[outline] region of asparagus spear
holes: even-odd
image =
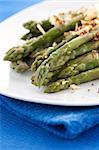
[[[77,63],[77,61],[74,61],[76,60],[73,58],[77,58],[76,57],[82,55],[91,51],[94,49],[95,49],[99,48],[99,41],[91,41],[82,45],[78,48],[73,50],[71,54],[69,59],[70,60],[71,60],[70,62],[69,60],[69,62],[67,65],[69,64],[70,65],[74,64],[72,63]],[[66,68],[66,64],[60,69],[55,71],[54,70],[55,76],[55,78],[57,78],[59,74],[64,68],[65,66]],[[36,81],[36,74],[33,74],[32,79],[32,83],[35,85],[37,85],[35,79]],[[74,59],[74,60],[72,60],[70,59],[73,59]],[[76,59],[77,60],[79,59]]]
[[[49,18],[48,20],[44,20],[39,23],[35,22],[37,21],[30,21],[23,24],[23,25],[26,29],[31,30],[20,38],[23,40],[28,40],[34,37],[40,36],[42,34],[37,27],[37,24],[40,24],[41,26],[44,30],[46,32],[53,27],[55,27],[50,23]]]
[[[86,34],[82,36],[80,36],[72,40],[61,47],[51,54],[42,64],[37,70],[36,77],[36,81],[38,86],[46,85],[51,79],[52,79],[53,75],[54,77],[57,71],[55,70],[58,70],[67,62],[71,59],[72,55],[74,56],[76,54],[71,53],[76,51],[72,51],[77,48],[83,44],[86,43],[95,37],[96,37],[97,34],[99,34],[99,27]]]
[[[22,73],[28,71],[31,67],[32,64],[34,60],[34,58],[27,57],[23,60],[20,60],[12,62],[11,63],[10,67],[18,73]]]
[[[43,52],[47,50],[45,47],[45,49],[43,48],[39,48],[35,51],[32,52],[32,54],[31,52],[29,56],[32,58],[35,58],[43,54]],[[63,41],[61,40],[64,40],[65,36],[62,34],[61,36],[55,39],[55,43],[58,44]],[[33,39],[29,40],[30,41],[30,45],[32,40],[33,43]],[[52,46],[53,42],[52,44],[49,46]],[[29,42],[28,41],[28,43],[29,43]],[[28,57],[28,56],[27,55],[27,57]],[[25,58],[26,58],[26,57],[25,56]]]
[[[33,21],[29,21],[23,24],[23,25],[26,29],[30,30],[30,31],[33,35],[38,36],[41,34],[37,27],[37,24],[40,24],[43,28],[46,32],[47,31],[53,27],[53,26],[50,21],[49,19],[45,20],[40,21],[42,22],[38,22],[31,20]]]
[[[35,77],[36,79],[35,73],[32,74],[31,83],[36,86],[37,86],[36,80]]]
[[[25,22],[23,25],[23,27],[29,30],[31,29],[31,25],[32,26],[33,30],[37,23],[35,20],[30,20],[32,21]]]
[[[49,48],[44,50],[44,52],[43,50],[40,56],[39,54],[38,58],[37,56],[31,67],[31,69],[34,73],[37,69],[45,59],[47,59],[51,53],[55,51],[69,41],[74,38],[78,36],[79,35],[81,35],[79,34],[86,30],[86,27],[82,29],[76,32],[71,32],[73,31],[68,32],[67,35],[64,40],[53,48]]]
[[[45,51],[46,53],[46,49],[41,49],[37,52],[34,51],[34,53],[26,57],[22,60],[23,59],[20,60],[11,62],[11,68],[15,70],[16,72],[21,73],[26,71],[30,69],[33,62],[35,61],[36,57],[38,57],[44,54]],[[64,36],[63,35],[61,36],[57,39],[56,40],[57,43],[63,40],[61,39],[64,39]],[[29,40],[27,44],[30,44],[32,40]]]
[[[30,32],[27,33],[20,38],[23,40],[31,40],[29,39],[33,38],[33,34]]]
[[[45,32],[47,33],[43,35],[38,38],[29,45],[26,44],[22,46],[15,47],[9,50],[6,54],[4,58],[4,60],[15,61],[16,61],[22,58],[27,56],[32,52],[38,49],[39,48],[45,48],[50,46],[55,40],[57,38],[60,36],[66,31],[73,29],[75,27],[76,23],[81,22],[79,21],[85,17],[82,15],[80,15],[76,17],[67,22],[65,25],[61,25],[58,27],[54,27],[47,32]]]
[[[15,70],[17,73],[21,73],[29,69],[30,68],[28,64],[25,62],[21,60],[20,60],[16,62],[12,62],[10,66],[11,66],[11,68]]]
[[[31,67],[31,69],[34,73],[37,69],[45,59],[47,59],[51,53],[55,51],[69,41],[77,36],[78,36],[78,34],[74,34],[70,33],[72,34],[68,34],[64,40],[60,43],[54,47],[50,47],[47,49],[46,49],[43,51],[42,52],[39,56],[38,54],[38,58],[37,56]],[[39,51],[39,53],[40,53],[40,52]]]
[[[70,85],[75,84],[79,85],[79,84],[87,82],[94,80],[99,79],[99,67],[96,68],[91,70],[89,70],[87,71],[79,74],[75,76],[73,76],[67,79],[63,79],[57,80],[57,81],[50,84],[48,86],[45,90],[44,92],[47,93],[53,93],[66,89],[70,87]]]
[[[71,61],[68,65],[68,67],[65,67],[59,74],[58,78],[67,78],[67,77],[76,75],[80,73],[81,72],[85,72],[83,71],[89,70],[95,68],[99,66],[99,50],[95,51],[94,49],[92,52],[86,54],[79,57],[74,60]]]

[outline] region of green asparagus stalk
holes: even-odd
[[[48,59],[45,60],[37,70],[36,77],[36,81],[38,86],[46,85],[46,84],[52,79],[53,75],[54,77],[57,71],[55,70],[58,70],[67,62],[71,59],[72,55],[74,56],[75,54],[72,53],[76,51],[72,51],[77,48],[85,43],[86,43],[98,35],[96,34],[99,34],[99,27],[97,27],[97,28],[88,33],[84,34],[86,35],[80,36],[72,40],[61,47],[51,54],[48,58]]]
[[[23,40],[28,40],[34,37],[36,37],[42,35],[42,34],[37,27],[37,24],[40,24],[41,26],[44,30],[46,32],[53,27],[55,27],[50,23],[49,18],[48,20],[44,20],[39,23],[35,22],[37,21],[30,21],[23,24],[25,25],[23,25],[26,29],[30,30],[29,33],[27,33],[20,38]]]
[[[16,61],[23,58],[27,56],[31,53],[39,48],[45,48],[50,46],[55,40],[57,38],[62,35],[65,31],[70,31],[68,30],[74,29],[74,28],[77,22],[78,24],[82,18],[83,20],[84,16],[82,15],[80,15],[76,17],[67,22],[65,25],[61,25],[58,27],[54,27],[47,32],[45,32],[47,33],[43,35],[38,38],[29,45],[26,44],[22,46],[15,47],[9,50],[6,54],[4,58],[4,60],[12,61]]]
[[[29,39],[33,38],[33,34],[30,32],[27,33],[20,38],[23,40],[31,40]]]
[[[33,62],[35,61],[36,57],[38,57],[44,54],[45,51],[46,53],[46,49],[40,49],[40,51],[36,52],[35,52],[32,54],[26,57],[22,60],[22,59],[17,61],[11,62],[11,68],[15,70],[16,72],[21,73],[26,71],[30,69]],[[57,43],[63,40],[61,39],[64,39],[64,36],[63,35],[61,36],[57,39],[56,40]],[[27,44],[31,43],[32,40],[29,40]]]
[[[37,24],[40,24],[45,31],[47,31],[53,27],[53,26],[50,21],[49,19],[45,20],[44,20],[40,22],[33,21],[29,21],[23,24],[24,28],[28,29],[28,31],[29,29],[31,33],[35,34],[35,36],[39,36],[41,34],[37,27]]]
[[[85,72],[83,71],[89,70],[94,68],[99,67],[99,50],[95,51],[94,49],[92,52],[86,54],[79,57],[74,60],[71,61],[68,65],[68,67],[65,67],[59,74],[58,78],[65,78],[79,74],[81,72]]]
[[[78,63],[77,60],[78,62],[79,58],[75,59],[77,56],[80,56],[86,53],[90,52],[94,49],[95,49],[99,48],[99,41],[91,41],[82,45],[78,48],[73,50],[72,54],[70,56],[69,60],[70,60],[72,61],[70,61],[61,68],[61,69],[54,71],[55,75],[55,79],[57,79],[60,73],[66,66],[67,64],[67,66],[70,65],[75,64],[73,63]],[[35,82],[36,78],[36,74],[33,74],[32,79],[32,84],[37,85],[36,80]],[[72,60],[73,58],[74,60]]]
[[[30,20],[32,21],[25,22],[23,25],[23,27],[29,30],[31,30],[31,26],[34,30],[34,26],[35,28],[37,23],[35,20]]]
[[[70,85],[75,84],[77,85],[87,82],[94,80],[99,79],[99,67],[96,68],[91,70],[89,70],[87,71],[79,74],[75,76],[73,76],[67,79],[63,79],[57,80],[57,81],[50,84],[48,86],[45,90],[44,92],[47,93],[53,93],[66,89],[70,87]]]
[[[52,47],[55,48],[55,47],[59,47],[64,44],[66,43],[64,42],[71,40],[74,36],[74,34],[71,34],[71,36],[69,32],[67,32],[67,36],[65,35],[64,34],[59,37],[55,39],[55,42],[54,41],[52,45],[49,46],[51,47],[47,47],[50,49],[52,49]],[[42,48],[36,51],[33,51],[30,55],[31,58],[36,58],[43,55],[45,52],[47,54],[46,50],[47,52],[47,48],[46,48],[44,49]],[[53,44],[55,43],[56,44],[54,47]],[[50,51],[49,49],[48,51]],[[76,37],[76,36],[75,35],[75,37]],[[30,39],[30,41],[31,41],[31,40]]]
[[[25,62],[21,60],[20,60],[16,62],[11,62],[11,63],[10,67],[18,73],[21,73],[26,71],[30,68],[28,64]]]
[[[27,56],[24,60],[20,60],[13,62],[12,61],[10,67],[14,70],[16,71],[14,72],[21,73],[25,72],[29,70],[30,70],[32,64],[34,60],[34,58],[28,57]]]
[[[34,72],[32,75],[31,82],[33,85],[37,86],[36,80],[36,76]]]
[[[39,56],[38,54],[38,58],[37,56],[31,67],[32,72],[35,72],[39,66],[40,66],[42,62],[48,58],[51,53],[55,51],[69,41],[79,35],[75,33],[76,34],[71,34],[73,33],[69,34],[68,34],[63,41],[54,47],[50,47],[47,49],[46,49],[43,51],[42,52]],[[40,52],[39,51],[39,53],[40,53]]]
[[[37,69],[45,59],[47,59],[51,53],[55,51],[62,46],[71,40],[79,35],[80,35],[81,32],[86,29],[86,27],[76,32],[71,32],[73,31],[68,32],[67,35],[64,40],[53,48],[49,48],[44,50],[44,52],[43,50],[40,56],[39,54],[38,58],[37,56],[31,67],[32,72],[35,72]]]
[[[48,49],[44,48],[46,49],[42,48],[38,48],[35,52],[34,50],[32,53],[31,52],[29,56],[32,58],[35,58],[43,54],[45,50],[46,51]],[[58,44],[64,40],[65,36],[63,35],[61,35],[61,36],[55,39],[55,43]],[[30,41],[30,45],[32,40],[33,43],[33,39],[29,40]],[[50,45],[51,47],[53,46],[51,45]],[[52,42],[52,44],[53,44],[53,43]],[[27,55],[27,57],[28,57],[28,56]],[[26,57],[25,56],[25,58],[26,58]]]

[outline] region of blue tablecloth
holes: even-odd
[[[49,106],[45,105],[41,105],[33,103],[32,104],[24,102],[20,102],[3,96],[0,96],[0,103],[1,101],[0,109],[1,107],[0,116],[0,135],[1,145],[0,150],[55,150],[64,150],[68,149],[73,150],[98,150],[99,148],[99,107],[78,108],[56,107]],[[40,1],[38,0],[1,0],[0,3],[0,20],[2,20],[14,13],[34,3]]]
[[[7,18],[8,17],[12,15],[25,8],[32,5],[41,1],[44,1],[42,0],[0,0],[0,22]]]

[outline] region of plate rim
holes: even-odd
[[[5,96],[19,100],[20,100],[24,101],[37,103],[51,105],[66,106],[87,106],[85,107],[90,106],[94,106],[99,105],[99,104],[98,100],[97,103],[94,103],[94,101],[92,101],[89,103],[85,102],[87,103],[82,103],[82,101],[80,105],[79,103],[77,104],[78,103],[73,103],[72,105],[71,101],[69,104],[69,101],[66,105],[66,103],[62,103],[53,101],[49,101],[49,100],[45,102],[42,98],[37,98],[37,102],[36,99],[33,97],[29,99],[30,98],[24,97],[24,98],[20,96],[22,95],[16,95],[14,92],[13,94],[9,92],[8,94],[6,91],[1,91],[0,94]],[[44,1],[34,4],[33,5],[28,7],[9,17],[5,20],[1,22],[0,23],[0,29],[3,25],[4,24],[8,23],[6,22],[11,22],[12,19],[13,21],[13,19],[18,17],[19,15],[23,13],[23,14],[31,8],[35,7],[39,5],[40,6],[41,4],[41,6],[45,4],[48,4],[50,2],[51,4],[51,1],[49,0],[48,1]],[[72,1],[75,2],[75,1],[76,0]],[[97,0],[95,1],[98,2]],[[26,100],[28,99],[28,101]]]
[[[76,107],[82,107],[95,106],[99,106],[99,101],[98,103],[94,103],[93,101],[89,103],[82,103],[78,104],[80,103],[76,104],[78,103],[72,103],[74,104],[70,103],[64,103],[66,104],[62,103],[55,102],[57,103],[54,102],[56,101],[46,101],[46,102],[42,99],[40,98],[39,100],[39,97],[37,102],[36,99],[32,97],[31,99],[27,98],[27,97],[24,98],[20,96],[17,96],[13,94],[10,95],[10,93],[2,92],[0,92],[0,96],[1,95],[11,98],[22,101],[27,102],[35,103],[40,104],[48,105],[59,106],[71,106],[69,107],[73,106],[72,107],[78,106]],[[28,99],[28,101],[26,100]]]

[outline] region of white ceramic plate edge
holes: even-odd
[[[35,97],[30,97],[30,98],[27,96],[24,97],[16,94],[14,93],[8,92],[8,93],[5,91],[1,91],[0,93],[9,97],[10,97],[21,100],[27,101],[27,100],[31,102],[41,103],[46,104],[58,105],[65,106],[88,106],[99,105],[99,101],[97,101],[97,102],[93,100],[92,102],[91,100],[89,104],[89,100],[87,103],[87,98],[85,103],[85,100],[78,103],[75,101],[75,103],[72,103],[72,101],[66,101],[66,104],[65,102],[61,102],[61,100],[59,101],[54,101],[56,100],[51,101],[47,100],[49,101],[42,99],[44,98],[37,98],[37,101]],[[31,6],[25,9],[14,15],[10,17],[6,20],[0,23],[0,28],[2,29],[3,26],[12,21],[13,21],[14,18],[18,18],[20,15],[24,15],[24,13],[28,12],[28,10],[32,8],[40,6],[38,7],[40,7],[44,5],[49,3],[51,1],[43,1],[42,3],[36,4],[35,5],[31,7]]]

